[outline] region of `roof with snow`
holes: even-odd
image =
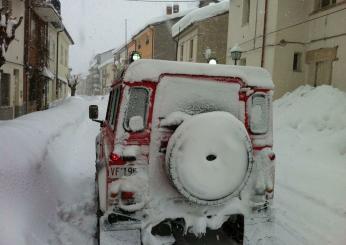
[[[106,60],[98,66],[98,70],[99,69],[109,64],[113,64],[114,60],[113,56],[112,58],[111,58],[107,60]]]
[[[172,35],[173,37],[177,35],[191,25],[196,22],[210,18],[227,12],[229,11],[229,2],[230,1],[226,0],[218,3],[212,3],[207,6],[200,8],[196,9],[192,11],[186,15],[175,24],[172,28]]]
[[[186,15],[194,9],[196,8],[192,8],[192,9],[185,10],[178,13],[173,14],[169,15],[164,15],[150,19],[149,21],[144,24],[144,26],[140,27],[137,31],[133,32],[136,33],[131,37],[134,38],[140,34],[143,31],[150,26],[157,25],[167,21],[174,20],[178,18],[181,18]]]
[[[146,81],[158,82],[160,74],[182,74],[199,75],[212,76],[235,77],[239,77],[249,86],[273,89],[274,85],[270,73],[265,69],[258,67],[245,66],[223,65],[212,65],[204,63],[178,62],[174,61],[143,59],[132,63],[128,68],[125,74],[124,80],[129,82]]]

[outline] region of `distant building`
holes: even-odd
[[[88,87],[89,95],[101,95],[101,88],[100,73],[98,67],[100,64],[100,55],[98,54],[94,56],[90,64],[89,69],[89,74],[87,78]]]
[[[120,48],[114,50],[113,55],[114,59],[115,71],[114,77],[115,79],[119,79],[121,76],[122,72],[125,67],[125,66],[127,63],[127,46],[125,45]]]
[[[230,4],[228,43],[228,50],[238,43],[243,52],[240,64],[264,67],[272,73],[275,89],[274,97],[277,98],[303,84],[309,84],[315,86],[323,84],[329,84],[346,91],[345,69],[346,65],[346,41],[345,28],[343,24],[346,20],[346,2],[342,0],[324,0],[304,1],[298,0],[282,1],[270,0],[266,1],[252,0],[232,0]],[[228,56],[228,63],[233,63],[230,56]]]
[[[64,97],[68,92],[67,86],[58,86],[54,83],[56,77],[63,78],[68,71],[68,46],[74,43],[72,39],[63,25],[61,17],[60,0],[49,1],[39,0],[4,0],[0,4],[6,9],[15,17],[24,17],[23,21],[16,31],[16,39],[11,43],[5,57],[7,62],[1,67],[0,98],[0,120],[9,119],[31,112],[48,108],[49,103],[57,99]],[[53,60],[58,58],[62,64],[58,64],[60,69],[58,76],[55,75],[56,67]],[[61,40],[62,49],[58,52],[57,40]],[[60,31],[57,30],[62,30],[63,34],[57,39],[55,34]],[[56,90],[60,93],[56,95]]]
[[[207,63],[210,58],[215,58],[218,62],[225,65],[226,61],[227,41],[229,2],[227,1],[216,3],[212,3],[203,7],[193,10],[186,15],[172,27],[172,36],[178,44],[177,57],[178,61],[196,62],[201,63]]]
[[[90,63],[89,71],[89,75],[87,77],[87,88],[89,95],[102,95],[107,94],[112,83],[115,77],[114,62],[113,54],[115,49],[112,49],[95,55]]]
[[[115,69],[113,53],[113,49],[100,54],[100,64],[98,67],[100,75],[101,90],[103,95],[109,93],[110,89],[111,86],[115,78]]]
[[[171,27],[185,15],[189,11],[184,11],[186,12],[177,13],[170,15],[163,16],[156,19],[152,20],[153,22],[147,25],[132,38],[136,43],[136,50],[142,54],[142,58],[152,59],[171,60],[176,60],[176,49],[177,45],[171,34]]]
[[[70,90],[68,86],[67,78],[70,74],[69,65],[69,49],[70,45],[74,44],[73,40],[68,32],[65,27],[59,28],[51,24],[48,26],[49,58],[48,69],[48,73],[54,75],[51,77],[49,77],[47,93],[48,94],[47,99],[48,104],[58,99],[62,99],[69,95]]]
[[[128,52],[127,57],[129,58],[133,52],[137,50],[136,47],[136,42],[135,40],[131,40],[127,45],[127,54]]]
[[[86,95],[88,94],[87,87],[87,75],[83,74],[78,74],[79,78],[78,82],[79,82],[77,86],[76,94],[82,95]]]

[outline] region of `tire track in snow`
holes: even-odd
[[[328,206],[315,201],[316,198],[306,198],[305,194],[292,188],[285,188],[286,186],[278,183],[277,194],[275,198],[276,218],[275,222],[279,230],[284,230],[290,234],[293,238],[297,238],[299,242],[293,244],[307,244],[312,245],[323,244],[343,244],[342,241],[344,236],[342,229],[346,224],[346,219],[333,209]],[[304,207],[309,207],[309,209],[304,209]]]
[[[56,137],[51,141],[47,152],[46,163],[56,167],[56,171],[59,172],[56,183],[59,183],[59,177],[63,184],[63,191],[58,192],[59,201],[56,214],[56,220],[50,223],[51,228],[55,234],[56,238],[54,244],[80,244],[91,245],[95,242],[94,238],[96,223],[94,191],[94,141],[99,128],[98,124],[94,123],[87,117],[87,113],[82,113],[81,117],[75,123],[62,131],[60,135]],[[102,110],[104,106],[102,101],[98,101]],[[62,151],[58,160],[54,158]],[[96,101],[86,101],[89,104]]]
[[[279,182],[275,184],[294,194],[300,196],[300,197],[310,201],[312,203],[328,210],[335,215],[339,217],[342,217],[346,219],[346,210],[335,208],[331,206],[326,202],[313,196],[308,194],[308,193],[301,191],[285,184]]]

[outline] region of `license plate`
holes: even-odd
[[[129,166],[110,166],[109,169],[109,177],[112,178],[119,178],[133,175],[134,174],[138,171],[137,167]]]

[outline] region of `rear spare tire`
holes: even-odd
[[[185,197],[192,202],[205,205],[218,205],[239,194],[246,182],[251,171],[253,162],[252,147],[249,137],[243,123],[231,114],[226,112],[210,112],[193,116],[184,121],[176,130],[169,140],[166,156],[165,166],[168,175],[175,188]]]

